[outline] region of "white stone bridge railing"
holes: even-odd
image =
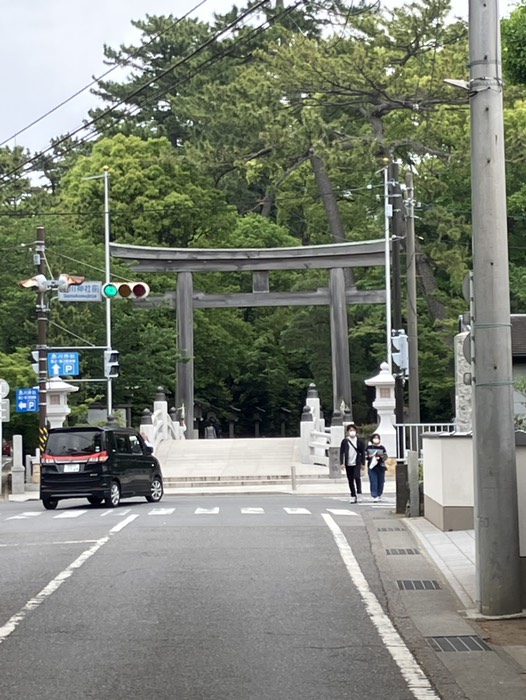
[[[174,408],[168,410],[168,404],[162,387],[159,387],[153,406],[153,412],[146,408],[142,414],[140,428],[141,434],[148,439],[155,451],[163,441],[172,440],[180,440],[185,439],[185,435],[186,427],[184,417],[184,406],[178,409]]]

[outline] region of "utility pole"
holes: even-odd
[[[506,207],[505,167],[500,35],[498,0],[469,0],[469,37],[471,130],[472,234],[474,313],[474,346],[475,350],[473,390],[474,406],[473,437],[475,484],[475,533],[477,569],[481,614],[500,617],[522,611],[521,594],[517,489],[514,422]]]
[[[403,203],[401,189],[399,181],[399,169],[397,163],[392,162],[389,166],[389,196],[392,207],[392,311],[392,322],[394,331],[402,329],[401,297],[401,269],[400,256],[401,241],[404,236],[404,227],[402,207]],[[397,424],[402,424],[404,420],[404,395],[403,391],[404,379],[400,372],[395,374],[395,416]]]
[[[39,398],[39,447],[42,454],[44,451],[48,433],[47,424],[47,327],[49,310],[46,301],[46,291],[38,291],[36,308],[37,314],[37,325],[38,341],[37,345],[38,355],[38,376]],[[45,276],[45,228],[40,225],[37,229],[37,237],[35,247],[35,256],[34,258],[38,273]]]
[[[418,324],[416,278],[416,259],[414,213],[414,190],[412,173],[407,172],[405,176],[406,192],[405,208],[406,212],[406,244],[407,296],[407,325],[408,349],[408,423],[420,423],[419,367],[418,348]]]

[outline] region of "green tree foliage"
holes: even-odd
[[[38,163],[50,185],[39,189],[23,178],[9,182],[0,201],[2,244],[9,263],[5,278],[5,302],[0,307],[1,353],[31,346],[34,323],[31,295],[16,288],[16,280],[30,275],[35,221],[25,217],[46,215],[50,267],[101,279],[103,267],[103,167],[111,169],[111,239],[124,243],[178,247],[274,247],[384,238],[384,159],[398,159],[401,171],[412,169],[416,186],[417,267],[422,418],[447,421],[452,416],[452,342],[458,314],[466,310],[460,287],[471,262],[470,126],[468,97],[444,84],[444,78],[467,78],[467,28],[464,22],[449,20],[449,0],[419,0],[382,11],[375,2],[325,1],[288,8],[279,0],[249,17],[244,14],[251,3],[207,21],[150,16],[133,24],[143,33],[139,46],[104,47],[108,64],[128,67],[125,80],[101,80],[97,92],[105,104],[91,113],[102,136],[78,156],[66,141]],[[232,404],[243,408],[246,415],[264,408],[264,430],[276,430],[280,406],[299,413],[309,381],[316,382],[326,411],[331,411],[332,395],[328,308],[304,308],[199,310],[195,316],[196,394],[224,410]],[[116,383],[117,397],[142,409],[160,383],[172,397],[175,381],[174,311],[169,308],[142,311],[122,301],[114,306],[114,336],[121,355],[122,375]],[[526,212],[523,47],[524,8],[522,4],[503,25],[504,64],[508,79],[517,83],[505,91],[512,308],[515,313],[526,310],[524,243]],[[365,423],[374,420],[364,382],[385,358],[385,308],[365,305],[348,309],[355,419]],[[71,343],[71,333],[102,345],[104,322],[102,305],[52,303],[52,342]],[[197,274],[194,289],[210,293],[248,291],[252,287],[249,273]],[[326,271],[271,273],[272,290],[314,289],[328,285]],[[383,288],[383,269],[357,269],[348,282],[367,289]],[[0,172],[8,173],[29,155],[22,149],[0,151]],[[145,276],[155,292],[172,291],[176,284],[172,274]],[[101,358],[94,352],[83,360],[83,372],[100,376]],[[134,273],[118,261],[111,261],[114,275],[130,279]],[[93,400],[101,385],[79,392],[79,401]],[[405,267],[399,272],[404,290]]]

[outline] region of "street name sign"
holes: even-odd
[[[71,287],[69,291],[65,292],[58,292],[58,297],[59,301],[79,302],[98,302],[102,301],[102,281],[86,281],[81,284]]]
[[[18,413],[37,412],[39,408],[39,388],[29,388],[27,389],[16,389],[16,410]]]
[[[48,372],[49,376],[77,376],[80,374],[79,361],[79,352],[48,352]]]

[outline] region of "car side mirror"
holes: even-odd
[[[153,454],[153,447],[148,445],[145,445],[145,453],[149,455]]]

